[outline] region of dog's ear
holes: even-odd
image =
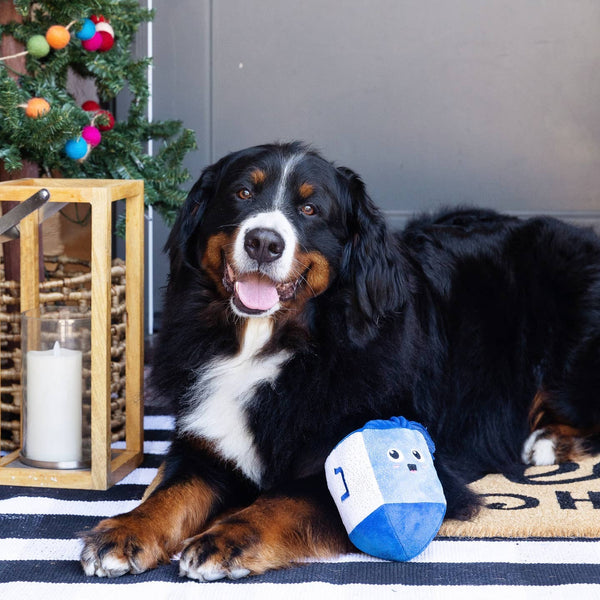
[[[399,310],[407,299],[407,274],[403,268],[405,260],[399,247],[399,243],[389,231],[383,215],[366,193],[365,187],[359,176],[348,168],[340,167],[338,171],[343,179],[342,185],[346,187],[346,200],[349,204],[346,212],[349,216],[347,222],[349,237],[344,249],[342,264],[342,276],[351,287],[346,313],[350,336],[355,343],[363,345],[374,337],[384,316],[392,311]]]
[[[189,263],[192,258],[188,254],[189,242],[206,209],[207,204],[214,195],[218,177],[218,169],[217,164],[206,168],[193,186],[179,212],[163,250],[169,254],[171,273],[179,270],[183,263]]]

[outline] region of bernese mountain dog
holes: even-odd
[[[171,270],[164,305],[164,315],[153,366],[153,386],[176,410],[176,432],[165,461],[139,508],[104,521],[85,535],[81,561],[87,575],[110,576],[142,572],[179,555],[180,574],[202,581],[242,577],[292,565],[305,558],[330,556],[353,550],[326,486],[323,466],[326,456],[341,439],[370,420],[402,416],[425,424],[437,446],[436,467],[448,502],[448,518],[467,519],[477,511],[479,501],[466,484],[488,472],[506,472],[521,462],[538,465],[565,461],[595,448],[600,424],[600,239],[591,231],[545,217],[524,220],[487,210],[451,209],[414,218],[401,232],[392,233],[355,172],[331,163],[305,145],[294,143],[258,146],[230,154],[205,170],[189,194],[167,242]]]

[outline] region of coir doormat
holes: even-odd
[[[466,522],[446,519],[440,530],[439,537],[581,537],[600,538],[600,455],[584,458],[580,462],[540,467],[524,467],[507,476],[494,474],[486,476],[469,486],[482,498],[483,508],[475,518]]]

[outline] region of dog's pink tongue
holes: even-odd
[[[235,284],[238,297],[243,304],[249,309],[265,311],[273,307],[279,300],[279,296],[274,284],[269,280],[257,277],[250,277],[250,278],[239,280]]]

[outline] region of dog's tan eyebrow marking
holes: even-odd
[[[256,185],[264,183],[266,179],[266,174],[262,169],[258,169],[258,168],[253,170],[250,174],[250,178],[253,184]]]
[[[310,197],[314,192],[314,188],[315,189],[313,185],[307,182],[305,182],[300,186],[299,191],[300,195],[302,199],[306,199]]]

